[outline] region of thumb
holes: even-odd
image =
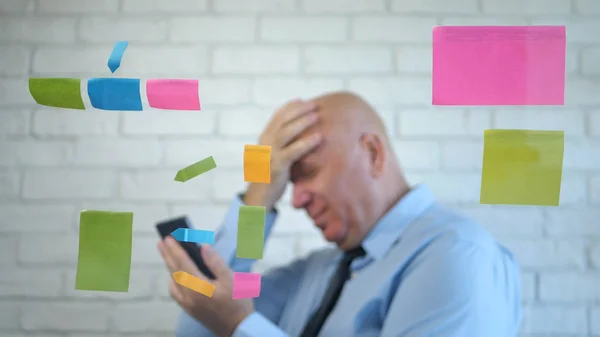
[[[230,269],[229,267],[216,251],[214,251],[211,246],[206,244],[201,246],[201,254],[204,261],[210,270],[214,273],[217,278],[223,277],[227,277],[229,275]]]

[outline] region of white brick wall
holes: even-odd
[[[195,223],[215,229],[234,193],[242,189],[242,144],[254,141],[273,109],[290,98],[311,96],[337,89],[356,90],[380,109],[411,182],[427,181],[441,199],[478,220],[515,252],[523,268],[524,337],[559,336],[600,336],[600,49],[600,0],[72,0],[0,0],[0,243],[0,337],[49,336],[89,337],[96,336],[172,336],[177,310],[168,296],[166,273],[155,248],[154,222],[168,217],[187,213]],[[566,107],[494,108],[431,108],[431,27],[437,24],[489,25],[566,24],[568,37],[567,68],[567,103]],[[490,128],[562,129],[566,132],[565,165],[560,208],[478,205],[484,130]],[[200,78],[202,113],[153,111],[130,113],[49,109],[34,104],[27,90],[28,76],[111,76],[105,63],[115,40],[131,41],[116,76]],[[135,212],[133,262],[129,294],[74,291],[79,210],[89,208]],[[303,213],[292,211],[289,190],[285,195],[281,219],[266,250],[266,258],[256,266],[259,271],[283,263],[326,244]],[[209,179],[192,180],[184,185],[171,184],[176,169],[207,155],[214,155],[219,167]]]

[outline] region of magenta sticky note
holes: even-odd
[[[233,278],[233,299],[254,298],[259,297],[261,288],[261,274],[257,273],[251,273],[235,272]]]
[[[148,100],[150,106],[154,108],[170,110],[200,110],[199,87],[199,81],[187,79],[149,79],[146,83],[146,92]]]
[[[564,26],[441,26],[433,28],[433,105],[466,105],[470,106],[499,105],[564,105],[565,96],[566,30]]]

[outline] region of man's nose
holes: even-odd
[[[308,203],[310,199],[310,195],[306,189],[302,184],[297,183],[293,185],[292,202],[292,204],[294,208],[303,208]]]

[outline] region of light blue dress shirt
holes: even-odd
[[[362,243],[367,255],[354,261],[352,265],[353,276],[346,284],[337,304],[321,330],[319,337],[416,337],[435,336],[458,337],[511,337],[517,335],[521,320],[521,294],[519,268],[512,254],[478,224],[437,203],[426,185],[418,185],[395,205],[376,225]],[[238,326],[233,337],[277,337],[298,336],[312,313],[318,307],[342,253],[336,248],[328,248],[313,253],[286,266],[275,269],[263,275],[260,297],[254,299],[255,311]],[[248,272],[255,260],[239,259],[235,257],[238,209],[243,203],[239,197],[233,201],[218,233],[214,247],[236,272]],[[214,336],[197,321],[182,311],[176,333],[177,337],[203,337]],[[277,212],[267,213],[264,235],[268,238],[277,216]]]

